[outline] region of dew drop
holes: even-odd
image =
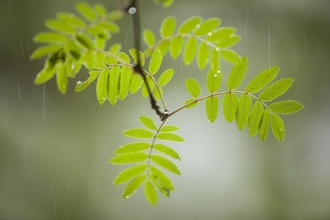
[[[217,48],[214,50],[219,51],[220,50],[219,47],[215,47]]]
[[[200,24],[198,24],[197,23],[196,28],[199,28],[200,26]]]
[[[209,31],[208,36],[211,36],[213,34],[210,32]]]
[[[216,70],[218,71],[216,72],[220,74],[222,72],[220,70]]]
[[[135,14],[137,10],[136,9],[135,7],[131,7],[131,9],[130,7],[128,11],[129,13],[130,14]]]

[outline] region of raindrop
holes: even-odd
[[[54,215],[56,215],[56,209],[57,203],[57,199],[55,199],[55,204],[54,211]]]
[[[214,74],[214,77],[217,77],[217,74]]]
[[[249,10],[247,10],[246,23],[245,24],[244,37],[246,36],[247,26],[248,22]]]
[[[200,24],[198,24],[197,23],[196,28],[199,28],[200,26]]]
[[[21,45],[22,55],[24,55],[23,42],[21,38],[20,41]]]
[[[270,58],[271,55],[271,51],[270,53],[271,47],[270,43],[271,41],[270,36],[271,32],[270,25],[268,28],[268,58],[269,68],[270,66],[270,62],[271,56]]]
[[[307,60],[307,49],[306,38],[306,34],[304,34],[304,48],[305,56],[305,60]]]
[[[128,11],[129,13],[130,14],[135,14],[137,10],[136,9],[135,7],[131,7],[131,9],[130,7]]]
[[[210,32],[209,31],[208,36],[211,36],[213,34]]]
[[[50,195],[53,187],[54,179],[55,181],[55,176],[54,176],[50,187],[49,194]]]
[[[22,99],[21,98],[20,91],[20,86],[18,81],[17,83],[18,96],[18,100]]]
[[[220,51],[220,48],[218,47],[217,46],[215,50],[217,51]]]
[[[80,81],[77,82],[78,86],[79,85],[83,83]]]
[[[47,85],[43,84],[43,122],[47,121],[46,120],[46,86]]]
[[[217,70],[217,73],[220,74],[222,72],[219,70]]]

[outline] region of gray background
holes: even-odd
[[[279,77],[295,77],[295,82],[290,91],[278,100],[296,99],[306,106],[299,114],[283,117],[287,130],[287,135],[283,143],[277,142],[271,133],[263,144],[256,138],[249,138],[247,129],[238,132],[235,123],[229,124],[220,116],[214,124],[207,122],[203,102],[196,108],[180,112],[171,118],[169,123],[180,127],[179,134],[185,138],[186,142],[172,145],[180,154],[183,161],[177,163],[182,173],[180,177],[169,174],[175,183],[176,190],[169,199],[160,196],[158,207],[152,207],[147,203],[141,189],[128,200],[121,201],[121,194],[124,186],[116,186],[111,183],[122,167],[107,164],[116,148],[132,140],[121,135],[123,130],[139,125],[138,119],[140,115],[148,115],[158,119],[151,110],[147,99],[142,99],[139,93],[112,107],[108,102],[101,107],[96,100],[94,84],[81,93],[74,93],[75,81],[86,79],[88,75],[85,70],[69,83],[69,89],[65,97],[58,93],[54,78],[44,86],[33,85],[34,77],[42,67],[44,60],[30,61],[28,56],[39,46],[32,41],[34,34],[47,30],[43,25],[44,20],[54,17],[59,11],[74,12],[75,0],[39,1],[0,0],[0,219],[9,219],[194,219],[330,219],[330,183],[329,112],[330,24],[329,1],[294,0],[286,1],[230,0],[178,1],[166,11],[149,0],[141,1],[142,13],[142,26],[157,31],[162,20],[169,15],[175,16],[179,23],[191,16],[199,15],[206,19],[212,17],[221,17],[222,25],[236,27],[243,40],[233,48],[241,55],[248,56],[250,65],[242,89],[255,74],[271,65],[281,66]],[[198,71],[196,62],[185,68],[181,55],[175,62],[167,55],[161,70],[172,66],[175,70],[175,78],[165,89],[165,97],[170,110],[178,108],[189,96],[184,87],[185,78],[192,77],[198,79],[204,86],[206,71]],[[131,19],[127,16],[119,22],[122,28],[121,34],[113,37],[110,43],[125,42],[122,50],[127,51],[132,45]],[[112,1],[87,0],[89,4],[102,3],[112,10],[116,7]],[[224,80],[226,80],[230,66],[223,62]],[[206,94],[205,85],[202,91]]]

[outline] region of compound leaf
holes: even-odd
[[[58,45],[45,45],[47,46],[43,46],[38,48],[34,51],[30,57],[32,59],[37,59],[42,57],[48,54],[53,53],[57,51],[62,47]]]
[[[251,114],[249,118],[248,126],[248,130],[250,137],[252,137],[258,133],[258,131],[260,123],[264,110],[262,103],[260,101],[256,101],[252,108]]]
[[[173,17],[167,17],[162,23],[160,31],[160,33],[163,39],[164,38],[168,37],[172,35],[173,35],[174,32],[176,27],[176,19]]]
[[[126,136],[134,138],[137,138],[150,139],[154,137],[154,134],[148,130],[147,130],[143,128],[131,128],[133,129],[129,129],[123,132],[125,133],[122,133]]]
[[[160,130],[160,132],[174,132],[178,130],[179,128],[176,126],[170,125],[166,125],[168,126],[163,126]]]
[[[113,105],[117,102],[119,91],[119,86],[120,72],[121,70],[119,66],[115,66],[111,68],[109,73],[108,90],[108,94],[109,102]]]
[[[149,179],[145,184],[144,191],[145,196],[149,203],[155,206],[156,206],[158,199],[158,195],[153,184]]]
[[[284,122],[281,117],[275,114],[272,114],[271,124],[272,132],[278,141],[282,142],[284,140],[285,134],[285,127]]]
[[[277,102],[273,103],[268,106],[271,111],[278,114],[292,114],[297,112],[303,108],[304,106],[300,103],[297,101],[291,100],[287,100],[285,101]]]
[[[182,50],[184,43],[184,37],[180,35],[176,36],[170,41],[170,53],[173,59],[176,59],[178,57]]]
[[[165,86],[171,79],[174,73],[174,70],[172,69],[168,69],[164,71],[160,76],[158,80],[158,85],[161,87]]]
[[[241,63],[238,63],[234,64],[231,70],[229,75],[228,80],[227,86],[228,90],[233,90],[239,87],[243,80],[248,66],[248,59],[245,57],[244,56]]]
[[[202,36],[205,35],[211,31],[215,29],[220,25],[221,21],[219,18],[212,18],[205,20],[202,24],[198,26],[194,33],[194,35],[198,36]]]
[[[184,63],[186,66],[190,64],[193,60],[195,56],[198,44],[197,39],[194,37],[189,37],[187,41],[184,49],[183,56]]]
[[[156,39],[155,41],[155,36],[153,32],[151,30],[147,29],[144,32],[144,40],[146,44],[148,47],[152,47],[155,43]]]
[[[219,90],[221,83],[222,78],[222,74],[220,70],[216,71],[213,71],[213,69],[210,69],[207,76],[206,83],[207,88],[209,93],[212,94],[218,90]]]
[[[108,81],[109,71],[107,69],[103,69],[100,73],[100,74],[97,81],[96,90],[97,98],[101,106],[106,101],[108,93]]]
[[[271,101],[276,98],[280,96],[286,92],[292,85],[294,80],[293,78],[284,78],[275,82],[268,87],[259,95],[259,99],[263,100],[264,101]]]
[[[247,125],[250,114],[251,104],[252,106],[252,101],[251,97],[245,94],[242,94],[239,99],[236,116],[236,123],[239,130],[243,130],[246,126]]]
[[[258,92],[268,85],[270,82],[274,80],[277,75],[279,71],[279,67],[271,67],[267,69],[262,71],[253,78],[246,87],[245,90],[245,91],[250,93],[254,93]]]
[[[242,62],[242,59],[235,51],[226,49],[222,49],[221,52],[221,54],[224,60],[226,60],[228,62],[233,63],[233,64]]]
[[[87,20],[89,21],[93,21],[96,20],[97,17],[95,11],[94,13],[94,9],[88,4],[84,2],[80,2],[76,4],[76,8],[79,13]]]
[[[271,116],[269,111],[270,110],[266,109],[263,114],[260,125],[259,130],[259,139],[262,141],[264,141],[266,138],[268,134],[269,130],[270,120],[270,116]]]
[[[150,60],[149,67],[149,71],[151,75],[154,75],[159,69],[162,62],[163,56],[161,51],[159,50],[154,50],[154,51]]]
[[[142,151],[146,150],[150,148],[150,143],[146,142],[133,142],[135,143],[130,143],[122,146],[114,151],[114,153],[118,154],[122,154],[133,153]]]
[[[127,66],[123,66],[121,69],[120,76],[120,80],[119,95],[119,99],[122,100],[126,97],[129,91],[130,87],[131,79],[133,71],[131,67]]]
[[[167,159],[161,156],[153,154],[152,156],[151,154],[151,160],[157,164],[161,166],[169,171],[170,171],[178,175],[180,175],[181,174],[179,169],[178,168],[174,163]]]
[[[122,154],[115,156],[112,159],[111,158],[109,162],[116,165],[117,164],[128,164],[133,163],[146,161],[148,159],[149,155],[147,153],[141,152],[135,152],[137,153]]]
[[[143,125],[152,130],[157,130],[157,126],[155,125],[154,120],[149,117],[145,116],[140,116],[140,121]]]
[[[142,184],[146,179],[147,177],[147,175],[143,175],[139,176],[133,179],[126,187],[123,193],[122,198],[125,199],[130,197]]]
[[[200,86],[199,83],[194,79],[190,78],[186,80],[186,87],[188,91],[191,95],[192,97],[196,99],[200,94],[201,88],[200,90]]]
[[[225,94],[223,98],[223,115],[226,120],[226,121],[231,123],[236,118],[236,114],[238,102],[238,98],[237,94],[233,93],[227,93],[229,94]]]
[[[199,49],[197,55],[197,62],[200,69],[201,70],[203,70],[206,66],[208,61],[209,53],[209,47],[206,42],[207,41],[204,41],[200,44]]]
[[[184,142],[184,139],[180,136],[176,134],[170,133],[162,133],[164,132],[160,133],[157,136],[157,138],[161,140],[165,140],[179,142]]]
[[[186,34],[194,30],[197,26],[198,25],[199,25],[202,20],[202,18],[200,17],[192,17],[188,19],[181,24],[178,29],[178,33],[182,34]]]
[[[180,156],[179,155],[176,151],[169,147],[165,145],[161,144],[154,144],[154,149],[171,157],[175,159],[176,159],[180,160]]]
[[[132,167],[128,168],[124,170],[120,173],[118,174],[113,183],[116,184],[120,184],[124,183],[146,171],[147,167],[147,164],[142,164],[140,165],[136,165]]]

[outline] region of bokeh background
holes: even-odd
[[[57,91],[55,79],[42,86],[35,86],[33,82],[36,75],[43,65],[44,60],[30,61],[29,56],[39,45],[33,43],[33,35],[46,29],[43,24],[44,20],[54,17],[57,12],[74,12],[75,0],[28,0],[0,0],[0,219],[159,219],[277,219],[330,219],[330,119],[329,115],[330,81],[330,17],[328,0],[293,0],[287,1],[259,0],[177,0],[173,6],[166,10],[149,0],[141,0],[142,27],[157,31],[161,22],[166,16],[174,15],[179,23],[191,16],[199,15],[206,19],[212,17],[221,17],[222,25],[236,27],[243,40],[233,48],[241,55],[248,56],[250,65],[242,89],[252,77],[264,69],[275,65],[281,67],[279,77],[295,77],[295,82],[290,91],[277,100],[294,99],[304,104],[305,108],[297,114],[283,117],[286,124],[287,133],[284,142],[279,144],[271,134],[262,144],[257,137],[249,138],[247,130],[238,131],[234,123],[229,125],[221,116],[213,125],[207,121],[203,102],[196,108],[180,112],[171,118],[169,123],[180,127],[179,134],[185,138],[186,142],[171,145],[180,153],[182,160],[177,163],[183,175],[179,177],[169,174],[175,183],[176,190],[169,199],[161,196],[157,207],[149,206],[141,189],[129,199],[122,201],[121,194],[124,187],[112,185],[113,178],[125,167],[108,164],[116,148],[132,141],[121,134],[124,130],[139,125],[139,115],[148,115],[157,120],[149,105],[149,101],[136,94],[113,106],[106,102],[101,108],[96,99],[94,84],[81,93],[74,93],[75,81],[87,79],[87,71],[82,71],[76,79],[70,80],[68,93],[64,97]],[[161,69],[174,67],[176,76],[165,89],[165,96],[169,110],[179,107],[189,96],[185,89],[185,79],[189,77],[197,78],[204,86],[206,71],[198,71],[196,62],[185,68],[181,55],[175,62],[167,55]],[[119,22],[123,32],[113,37],[110,43],[121,42],[125,51],[132,47],[132,36],[131,19],[127,16]],[[115,9],[115,1],[86,0],[89,4],[102,3],[110,10]],[[224,81],[231,66],[223,62]]]

